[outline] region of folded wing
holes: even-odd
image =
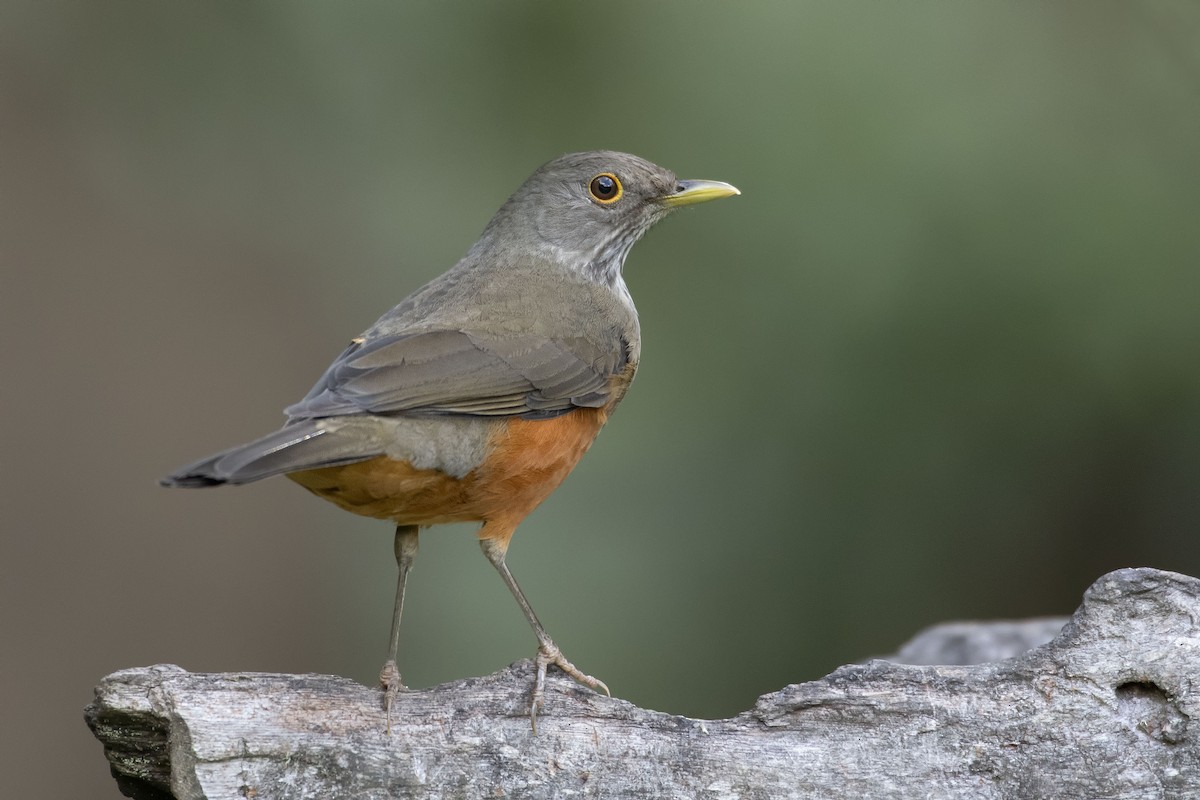
[[[384,414],[411,413],[540,417],[557,415],[576,407],[599,407],[608,399],[609,377],[622,369],[627,355],[620,339],[602,345],[585,338],[549,338],[530,336],[498,336],[468,331],[435,331],[394,335],[352,345],[338,357],[305,398],[285,411],[292,420],[362,413]]]

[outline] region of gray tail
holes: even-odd
[[[315,420],[303,420],[286,426],[282,429],[253,442],[226,450],[184,467],[159,481],[163,486],[193,488],[252,482],[275,475],[366,460],[383,452],[376,439],[355,425],[321,425]]]

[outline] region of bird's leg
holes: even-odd
[[[388,658],[380,673],[380,682],[384,692],[384,706],[387,717],[387,734],[391,734],[390,719],[391,708],[397,694],[403,687],[396,660],[405,589],[407,578],[418,551],[419,526],[414,525],[397,525],[395,531],[394,550],[399,570],[389,647]]]
[[[575,680],[595,690],[603,690],[605,694],[611,696],[608,687],[600,680],[584,673],[567,660],[546,632],[521,589],[505,563],[507,542],[491,539],[481,539],[481,546],[485,555],[498,572],[513,595],[534,632],[539,644],[536,660],[537,672],[530,710],[531,722],[535,736],[537,714],[544,702],[544,691],[546,672],[549,665],[554,664]]]

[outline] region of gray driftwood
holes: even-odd
[[[990,660],[973,665],[921,666],[882,660],[842,667],[821,680],[791,686],[759,698],[753,708],[731,719],[702,721],[650,711],[582,689],[556,673],[547,688],[547,704],[535,738],[526,713],[532,665],[525,661],[485,677],[400,694],[390,736],[386,735],[379,691],[338,677],[261,674],[192,674],[172,665],[118,671],[103,680],[86,715],[124,792],[139,798],[268,798],[517,797],[540,798],[1198,798],[1200,789],[1200,580],[1150,569],[1127,569],[1104,576],[1087,591],[1081,607],[1051,642],[1000,661],[1052,636],[1063,621],[943,626],[919,637],[902,651],[911,661],[962,661],[983,654]]]

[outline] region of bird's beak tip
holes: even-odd
[[[672,208],[704,202],[721,198],[740,195],[740,190],[730,184],[718,181],[698,180],[682,180],[677,182],[677,188],[674,192],[659,199],[662,204]]]

